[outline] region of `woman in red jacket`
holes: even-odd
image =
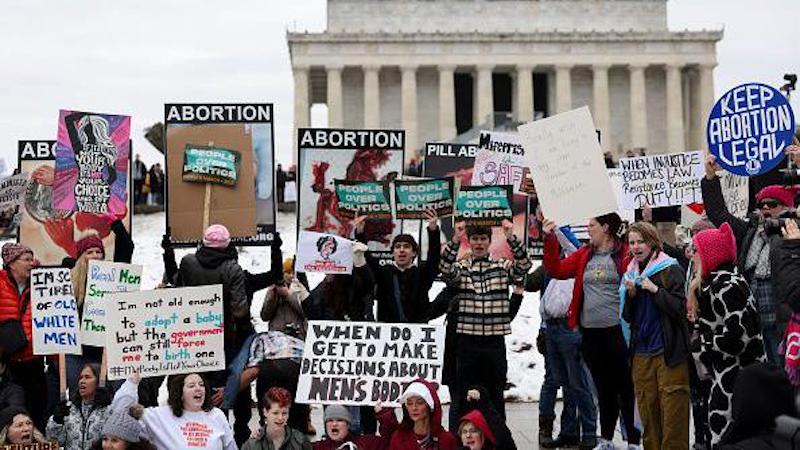
[[[44,429],[46,422],[45,407],[47,403],[47,391],[43,388],[46,384],[44,369],[44,358],[40,356],[34,356],[32,346],[32,326],[30,296],[30,281],[31,271],[34,265],[34,255],[32,250],[23,244],[7,243],[2,248],[3,270],[0,270],[0,322],[8,320],[20,320],[27,339],[27,344],[22,350],[10,355],[1,355],[9,360],[8,369],[11,375],[12,380],[22,387],[26,395],[26,406],[38,429]],[[0,347],[4,347],[5,343],[0,342]]]
[[[429,382],[421,378],[410,383],[400,398],[403,408],[403,419],[392,435],[389,450],[456,450],[458,445],[455,437],[441,426],[442,410],[436,388]],[[393,413],[387,416],[381,415],[382,423],[386,420],[388,426],[392,427],[396,419]]]
[[[568,325],[573,328],[580,325],[582,333],[582,353],[592,375],[598,394],[601,434],[596,449],[613,449],[614,429],[620,413],[624,419],[629,445],[637,447],[640,441],[640,433],[634,426],[634,391],[628,359],[628,354],[620,323],[619,287],[627,264],[628,248],[622,237],[624,233],[621,219],[615,212],[590,219],[588,223],[589,243],[561,261],[560,248],[553,231],[557,224],[545,218],[542,229],[546,233],[543,260],[546,274],[557,279],[575,279],[572,301],[568,310]]]

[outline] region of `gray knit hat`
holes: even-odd
[[[326,407],[324,411],[324,422],[331,420],[341,420],[345,421],[351,425],[352,421],[351,415],[347,407],[340,405],[331,405]]]
[[[115,436],[124,440],[130,443],[136,443],[140,442],[140,435],[142,428],[136,419],[130,415],[127,407],[120,410],[115,410],[107,419],[103,427],[102,432],[103,436],[110,435]]]

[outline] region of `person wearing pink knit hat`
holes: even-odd
[[[788,323],[789,309],[784,298],[780,297],[781,287],[774,275],[776,263],[781,257],[782,236],[778,233],[768,233],[764,228],[765,219],[776,219],[786,214],[794,205],[795,190],[778,185],[773,185],[762,188],[756,195],[756,211],[744,219],[731,215],[723,198],[720,180],[716,173],[719,168],[713,155],[708,155],[706,162],[706,175],[701,182],[702,195],[708,218],[716,227],[728,222],[737,246],[736,263],[740,273],[750,285],[759,313],[767,358],[771,363],[782,364],[783,358],[778,350],[779,343]]]
[[[740,369],[758,361],[765,361],[765,355],[759,313],[748,283],[736,266],[737,247],[732,227],[725,222],[717,229],[710,229],[699,232],[693,238],[693,249],[692,262],[694,269],[694,277],[689,285],[688,300],[688,317],[695,322],[696,329],[691,346],[699,371],[703,368],[711,380],[708,410],[708,428],[711,438],[710,444],[716,447],[732,422],[731,401],[736,376]]]

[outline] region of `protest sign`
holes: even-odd
[[[215,147],[206,147],[187,144],[184,151],[183,181],[218,184],[226,186],[234,186],[238,179],[241,156],[238,151]]]
[[[194,247],[201,241],[204,230],[203,225],[207,217],[209,223],[224,223],[232,235],[232,244],[239,246],[268,246],[274,238],[277,200],[274,189],[274,156],[273,105],[264,103],[228,104],[193,103],[189,104],[164,104],[165,125],[167,190],[166,218],[173,242],[178,247]],[[235,185],[230,185],[230,177],[225,177],[228,184],[223,183],[210,185],[184,180],[184,153],[187,147],[201,149],[210,147],[238,152],[239,156]],[[207,196],[209,206],[207,215],[205,207]],[[207,185],[210,192],[206,195]]]
[[[629,210],[634,210],[645,206],[658,207],[684,205],[702,200],[700,181],[704,173],[704,164],[700,151],[669,154],[653,155],[630,158],[620,158],[619,167],[622,173],[622,208]]]
[[[293,203],[297,201],[297,186],[296,181],[287,181],[285,186],[284,193],[284,203]]]
[[[337,208],[340,215],[347,219],[352,219],[359,215],[367,216],[371,219],[391,219],[392,215],[390,202],[389,181],[368,181],[334,180],[337,202]]]
[[[725,171],[720,178],[720,182],[724,199],[730,213],[735,216],[741,218],[746,218],[749,213],[749,178],[744,176],[739,176],[729,172]]]
[[[64,110],[60,110],[56,151],[55,177],[53,188],[53,208],[57,210],[76,211],[100,214],[108,213],[118,215],[124,214],[127,210],[127,189],[128,165],[130,157],[130,116],[101,114]]]
[[[397,219],[425,219],[424,212],[429,209],[435,210],[438,217],[443,218],[452,215],[454,208],[454,181],[453,177],[425,180],[395,180],[394,184],[395,192],[395,214]]]
[[[526,124],[518,127],[521,140],[526,150],[526,156],[536,188],[544,217],[552,220],[559,224],[582,222],[589,218],[616,211],[617,204],[607,172],[603,156],[589,109],[585,106],[580,108]]]
[[[629,223],[633,223],[635,220],[635,209],[628,209],[623,206],[622,193],[622,185],[623,183],[622,170],[618,168],[608,168],[607,171],[610,181],[612,185],[615,197],[618,207],[617,213],[621,217],[623,221],[627,221]],[[585,227],[586,223],[580,224]]]
[[[196,372],[225,370],[223,303],[222,285],[205,286],[116,293],[107,304],[107,319],[108,335],[106,343],[109,380],[123,380],[136,371],[145,377]]]
[[[423,176],[433,178],[453,177],[455,186],[471,186],[473,167],[478,148],[475,144],[427,143],[425,147],[425,158],[423,162]],[[515,193],[512,198],[512,207],[514,227],[514,234],[521,239],[525,239],[527,235],[527,227],[529,196]],[[493,228],[493,236],[490,246],[490,254],[494,259],[504,258],[513,259],[513,255],[506,241],[501,228]],[[453,220],[441,220],[441,229],[446,241],[452,237],[453,229]],[[421,249],[419,255],[426,255],[428,233],[421,232],[419,240]],[[469,248],[465,239],[459,249],[459,257],[463,255]]]
[[[68,354],[81,354],[81,343],[79,329],[79,320],[76,301],[73,295],[70,268],[35,268],[31,274],[31,290],[32,336],[33,353],[37,355]]]
[[[473,168],[471,185],[475,186],[482,185],[512,185],[515,191],[520,192],[521,182],[530,170],[526,165],[525,152],[516,133],[506,133],[481,131],[478,147]]]
[[[112,293],[138,291],[141,283],[142,265],[127,264],[96,260],[91,260],[88,265],[83,312],[80,326],[82,344],[87,345],[104,347],[106,342],[106,307],[113,299]]]
[[[764,174],[783,161],[785,147],[791,144],[795,127],[795,120],[793,111],[787,99],[778,90],[761,83],[747,83],[736,87],[723,94],[713,107],[709,115],[707,126],[707,139],[709,150],[716,158],[721,167],[735,174],[745,176],[754,176]]]
[[[466,225],[483,226],[500,226],[503,220],[512,220],[513,217],[510,204],[513,188],[509,185],[503,186],[462,186],[458,192],[457,197],[455,217],[455,221],[464,221]]]
[[[53,441],[55,442],[48,442],[25,444],[8,444],[0,445],[0,449],[5,450],[60,450],[60,443]]]
[[[374,405],[380,402],[384,406],[399,406],[398,400],[408,383],[418,378],[441,384],[444,349],[444,326],[397,323],[381,324],[369,322],[309,321],[297,390],[296,400],[301,403],[313,403],[359,405]]]
[[[18,155],[19,171],[31,173],[31,179],[27,186],[24,198],[24,205],[18,233],[18,240],[32,249],[38,261],[44,266],[53,266],[60,265],[65,257],[74,257],[75,236],[94,229],[103,241],[106,256],[110,261],[114,256],[115,234],[111,232],[109,223],[98,214],[57,210],[52,207],[53,184],[55,176],[56,141],[48,140],[18,141]],[[126,174],[127,183],[126,194],[129,204],[121,220],[127,230],[131,231],[131,178]],[[126,170],[130,171],[130,164]]]
[[[299,154],[298,175],[298,232],[303,230],[336,235],[346,237],[351,235],[353,221],[340,213],[333,180],[367,181],[371,182],[392,181],[403,172],[405,132],[401,130],[365,130],[300,128],[298,132],[298,150]],[[390,243],[394,236],[401,233],[402,222],[387,219],[366,221],[363,234],[372,255],[382,260],[391,259]]]
[[[335,235],[306,231],[301,231],[298,238],[296,260],[295,267],[297,271],[317,273],[336,274],[348,274],[352,273],[353,264],[352,247],[353,242]]]
[[[15,231],[21,220],[22,216],[22,208],[24,204],[25,193],[29,182],[27,173],[20,173],[0,180],[0,237],[6,236],[11,234]]]

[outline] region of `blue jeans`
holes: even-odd
[[[578,415],[581,425],[581,437],[586,438],[595,438],[597,429],[597,410],[592,396],[588,377],[581,354],[581,333],[572,330],[564,324],[548,324],[546,331],[547,341],[547,351],[556,382],[563,387],[565,401],[561,421],[561,437],[574,437],[578,435]]]
[[[548,345],[548,348],[544,355],[545,374],[543,383],[540,390],[539,413],[539,417],[548,417],[555,418],[555,407],[556,399],[559,387],[559,383],[557,382],[553,373],[553,364]],[[564,401],[565,405],[567,400],[565,395]],[[562,421],[564,416],[562,415]]]

